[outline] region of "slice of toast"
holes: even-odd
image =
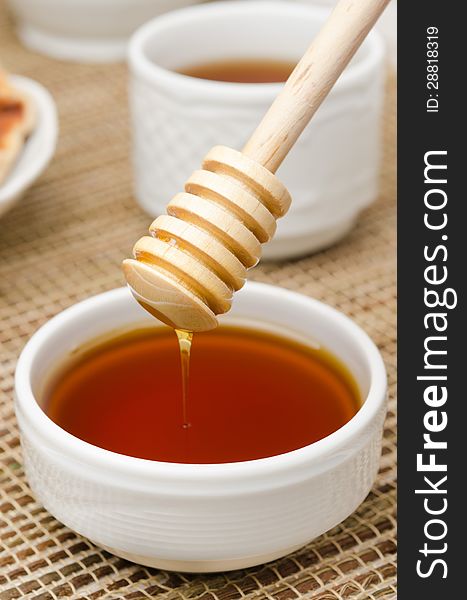
[[[15,88],[10,82],[6,74],[0,70],[0,185],[3,183],[16,161],[24,145],[26,139],[34,129],[36,122],[36,112],[34,104],[28,95]]]

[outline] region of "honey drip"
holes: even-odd
[[[176,329],[175,330],[178,339],[180,355],[182,376],[182,411],[183,419],[182,428],[187,429],[191,426],[188,417],[188,395],[189,377],[190,359],[193,336],[193,332]]]
[[[193,332],[181,329],[174,328],[177,337],[179,349],[182,378],[182,425],[183,429],[188,429],[191,425],[188,419],[188,397],[189,377],[190,365],[191,349],[193,337]],[[137,299],[138,303],[148,312],[157,319],[160,319],[160,315],[156,309],[140,299]]]

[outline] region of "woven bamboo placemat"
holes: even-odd
[[[12,399],[13,372],[19,351],[33,331],[62,309],[85,297],[123,284],[119,264],[137,238],[145,232],[149,222],[132,197],[126,102],[126,75],[124,66],[80,66],[53,61],[30,53],[19,45],[0,1],[0,60],[12,71],[39,80],[53,93],[58,105],[61,131],[57,154],[49,169],[11,212],[0,220],[0,333],[1,355],[0,410],[0,600],[37,598],[41,600],[63,598],[232,600],[241,598],[285,600],[310,597],[317,600],[395,598],[395,296],[395,85],[391,76],[388,87],[380,198],[362,215],[355,230],[342,243],[326,251],[298,261],[260,265],[250,274],[252,279],[276,284],[321,299],[348,314],[370,334],[383,353],[390,379],[390,400],[380,472],[371,494],[351,517],[298,552],[266,565],[224,574],[204,575],[177,574],[141,567],[104,552],[54,519],[32,496],[24,475]]]

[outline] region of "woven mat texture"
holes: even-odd
[[[55,520],[32,496],[25,478],[12,397],[13,373],[19,352],[30,335],[49,318],[76,301],[123,284],[119,262],[130,253],[133,242],[145,232],[150,220],[137,206],[132,195],[127,117],[126,66],[87,66],[67,64],[41,57],[19,46],[3,4],[0,0],[0,60],[10,71],[37,79],[53,93],[58,106],[61,131],[56,156],[46,172],[12,211],[0,219],[0,600],[73,598],[92,599],[137,599],[141,598],[209,600],[312,598],[318,600],[395,598],[395,357],[395,82],[389,76],[380,193],[374,205],[362,215],[355,230],[338,246],[295,262],[261,264],[250,273],[252,279],[282,286],[327,302],[350,316],[367,331],[382,351],[389,374],[390,399],[380,471],[372,492],[352,516],[296,553],[269,564],[245,570],[211,575],[185,575],[141,567],[106,553]]]

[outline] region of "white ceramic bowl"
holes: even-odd
[[[0,186],[0,216],[12,207],[45,169],[54,154],[58,135],[58,123],[56,107],[53,99],[49,92],[40,84],[28,78],[20,76],[10,76],[13,85],[29,95],[34,102],[37,112],[37,123],[34,130],[27,140],[12,170]]]
[[[298,61],[329,13],[327,9],[288,2],[250,2],[216,2],[172,12],[152,20],[135,33],[129,45],[130,91],[133,137],[133,156],[136,198],[142,207],[153,216],[163,213],[168,202],[182,187],[193,170],[198,168],[205,153],[214,145],[221,144],[241,149],[280,90],[282,84],[244,84],[210,81],[188,77],[173,71],[185,66],[229,58],[265,58]],[[373,31],[369,36],[279,170],[278,175],[291,192],[293,200],[289,214],[279,221],[275,238],[263,247],[265,258],[289,258],[322,248],[338,240],[349,231],[361,210],[377,197],[380,150],[380,125],[385,77],[383,44],[379,35]]]
[[[378,469],[386,398],[386,374],[380,354],[366,334],[348,318],[322,303],[283,289],[259,283],[249,283],[238,293],[231,312],[221,320],[246,319],[265,327],[278,328],[315,346],[317,340],[345,362],[358,381],[364,402],[357,414],[342,428],[322,440],[292,452],[268,458],[237,463],[192,465],[156,462],[120,455],[88,444],[67,433],[50,420],[40,408],[41,384],[51,367],[76,347],[94,337],[121,327],[154,320],[139,307],[125,287],[90,298],[64,311],[45,324],[29,341],[20,356],[16,372],[16,406],[28,479],[36,496],[52,514],[69,527],[116,554],[142,564],[183,571],[213,571],[247,567],[280,557],[301,546],[340,522],[355,510],[369,492]]]
[[[135,29],[149,19],[167,11],[194,4],[197,0],[8,0],[10,8],[17,20],[18,34],[25,46],[55,58],[85,62],[106,62],[124,59],[128,39]]]

